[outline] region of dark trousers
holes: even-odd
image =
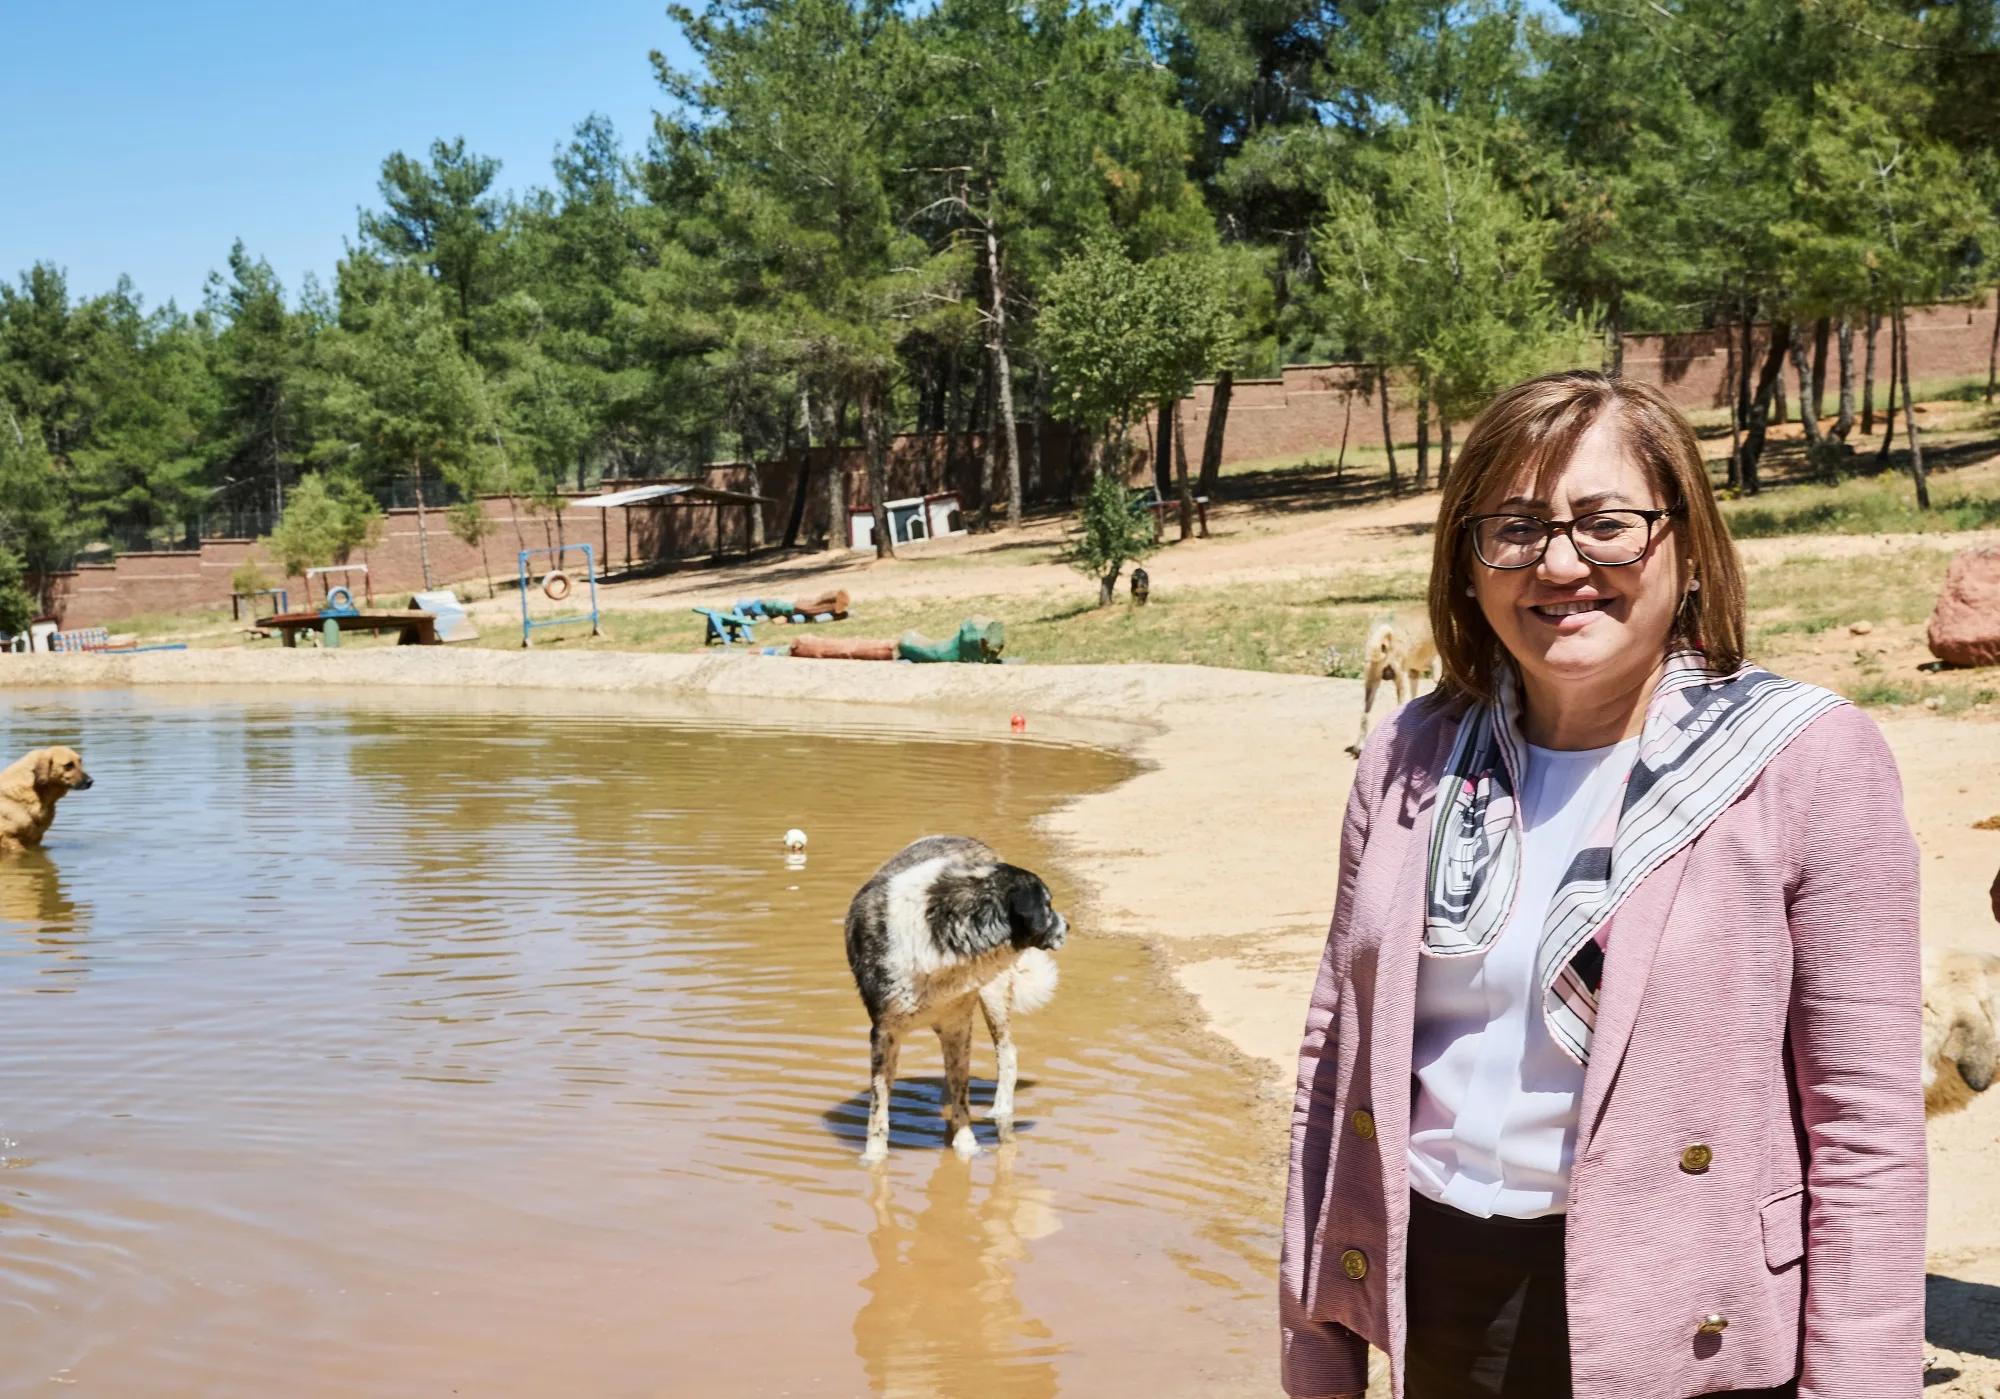
[[[1561,1215],[1532,1220],[1479,1219],[1412,1193],[1407,1251],[1406,1399],[1569,1399],[1571,1388],[1564,1266],[1564,1220]],[[1794,1399],[1796,1382],[1772,1390],[1730,1391],[1741,1399]]]

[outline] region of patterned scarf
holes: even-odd
[[[1651,702],[1622,800],[1587,835],[1552,897],[1537,957],[1546,1023],[1555,1041],[1579,1064],[1587,1061],[1606,949],[1606,921],[1639,881],[1700,834],[1813,719],[1844,700],[1822,688],[1786,680],[1748,664],[1725,678],[1714,675],[1697,652],[1673,653]],[[1509,922],[1519,882],[1522,845],[1515,797],[1526,753],[1517,722],[1521,704],[1517,677],[1503,666],[1495,703],[1471,707],[1461,725],[1439,786],[1430,856],[1424,954],[1453,957],[1484,952]]]

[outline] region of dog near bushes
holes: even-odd
[[[1056,990],[1057,968],[1050,954],[1062,946],[1069,924],[1054,908],[1048,888],[1035,873],[1003,862],[989,846],[966,837],[929,836],[911,844],[882,865],[854,896],[845,923],[848,961],[871,1021],[870,1108],[864,1163],[879,1163],[887,1157],[890,1101],[902,1037],[926,1024],[937,1031],[944,1056],[946,1085],[943,1107],[949,1145],[963,1158],[977,1154],[969,1101],[970,1059],[974,1012],[982,1014],[995,1046],[999,1072],[991,1116],[1004,1141],[1011,1139],[1018,1060],[1010,1029],[1012,1013],[1032,1011],[1047,1003]]]

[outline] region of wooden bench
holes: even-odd
[[[1153,534],[1155,544],[1162,540],[1165,519],[1169,511],[1178,512],[1180,502],[1178,496],[1163,499],[1156,486],[1148,489],[1137,503],[1137,507],[1148,510],[1152,514]],[[1196,496],[1191,498],[1199,520],[1198,537],[1209,538],[1209,532],[1206,516],[1206,507],[1210,499],[1204,496]]]

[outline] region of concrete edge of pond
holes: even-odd
[[[115,654],[0,656],[0,690],[174,686],[331,688],[357,695],[399,687],[600,692],[790,703],[895,706],[941,713],[1027,714],[1119,723],[1142,770],[1118,787],[1074,799],[1044,819],[1065,863],[1092,890],[1091,921],[1100,929],[1154,940],[1168,951],[1176,978],[1197,1001],[1208,1025],[1264,1070],[1263,1088],[1278,1097],[1294,1071],[1298,1032],[1334,899],[1339,826],[1355,764],[1343,750],[1358,729],[1362,687],[1358,681],[1180,665],[982,666],[803,661],[757,655],[517,652],[428,648],[372,648],[347,651],[199,650]]]
[[[1360,688],[1356,681],[1178,665],[974,666],[796,660],[752,654],[559,653],[417,648],[368,648],[349,651],[212,650],[0,656],[0,688],[116,687],[150,685],[464,686],[531,689],[630,690],[984,710],[1021,706],[1082,717],[1144,722],[1170,705],[1319,696]]]

